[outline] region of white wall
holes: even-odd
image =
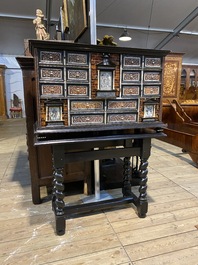
[[[15,56],[9,55],[0,55],[0,64],[6,66],[5,73],[5,81],[6,95],[7,109],[7,113],[10,118],[10,112],[9,110],[11,106],[11,99],[13,99],[13,94],[16,94],[22,101],[23,117],[25,117],[24,95],[23,86],[22,72],[15,58]]]

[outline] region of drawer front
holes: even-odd
[[[141,67],[141,57],[135,56],[130,56],[126,55],[124,56],[123,57],[123,67]]]
[[[63,96],[64,90],[64,86],[61,84],[41,84],[41,95],[46,96]]]
[[[146,96],[152,96],[157,95],[155,96],[160,95],[160,86],[144,86],[143,95]]]
[[[67,56],[67,64],[72,65],[88,65],[88,54],[78,53],[68,53]]]
[[[107,122],[110,123],[125,123],[136,122],[137,116],[137,114],[108,114],[107,118]]]
[[[89,89],[88,85],[68,85],[67,88],[67,94],[70,96],[77,96],[75,95],[82,96],[88,96],[88,89]]]
[[[62,52],[58,52],[44,51],[40,51],[40,55],[39,62],[42,63],[58,64],[63,64],[63,56]]]
[[[82,70],[84,69],[67,69],[67,81],[84,81],[88,82],[89,77],[88,72],[88,70],[86,69]]]
[[[123,101],[125,100],[119,101],[121,100],[117,101],[119,100],[113,101],[115,100],[112,100],[108,101],[108,110],[113,110],[117,109],[121,110],[124,109],[122,110],[136,109],[137,107],[137,100],[127,100]]]
[[[92,114],[88,115],[88,114],[86,115],[71,115],[71,125],[82,125],[99,124],[103,124],[104,122],[104,116],[101,114]]]
[[[122,86],[122,95],[125,96],[139,96],[140,94],[140,86],[124,86],[126,85]]]
[[[145,67],[149,67],[152,68],[153,66],[153,68],[157,67],[161,68],[162,66],[161,58],[152,58],[146,57],[145,60]]]
[[[89,110],[94,111],[103,110],[103,101],[71,101],[71,112],[72,110],[75,111],[85,111]]]
[[[125,82],[139,82],[141,77],[141,75],[140,71],[123,71],[122,74],[122,81]]]
[[[160,82],[161,80],[161,73],[159,72],[144,72],[144,81],[147,82]]]
[[[41,68],[40,71],[40,78],[43,80],[52,80],[50,81],[56,80],[63,81],[63,69],[53,68]]]

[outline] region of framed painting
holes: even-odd
[[[60,8],[60,12],[61,24],[61,29],[62,33],[68,33],[69,29],[68,13],[67,6],[67,1],[65,0],[63,0],[62,8]]]
[[[69,40],[71,40],[76,41],[83,33],[87,27],[87,19],[86,4],[86,0],[63,0],[62,15],[62,20],[63,28],[64,32],[68,33]]]

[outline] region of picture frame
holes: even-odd
[[[46,121],[51,122],[52,122],[62,121],[62,105],[47,105],[46,108]]]
[[[71,40],[76,41],[83,33],[86,30],[87,26],[87,17],[86,4],[86,0],[63,0],[62,13],[62,19],[63,29],[65,33],[68,33],[68,37],[70,41]]]
[[[154,118],[155,116],[155,105],[153,104],[145,104],[144,107],[144,118]]]
[[[109,70],[111,71],[100,70],[99,73],[99,90],[106,91],[112,91],[113,89],[113,71]]]

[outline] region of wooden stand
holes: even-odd
[[[164,136],[164,134],[159,132],[153,132],[153,134],[143,133],[143,130],[142,133],[134,134],[118,134],[113,136],[111,135],[104,137],[101,136],[81,138],[76,138],[74,142],[72,139],[61,140],[57,144],[55,141],[47,142],[38,141],[35,145],[52,144],[53,161],[54,171],[52,207],[55,215],[56,225],[56,231],[57,235],[63,235],[65,232],[65,219],[71,214],[76,213],[80,213],[107,208],[117,205],[128,203],[133,203],[137,208],[137,213],[140,218],[145,218],[148,208],[147,196],[146,192],[147,188],[148,159],[150,155],[151,141],[151,137],[157,137]],[[124,157],[123,166],[123,182],[122,189],[123,197],[86,203],[69,206],[64,201],[64,184],[63,186],[64,179],[63,172],[65,164],[83,160],[84,161],[99,160],[111,158],[113,154],[113,158]],[[139,177],[140,182],[139,189],[139,196],[137,197],[131,190],[131,177],[133,178],[133,174]],[[139,158],[140,165],[136,172],[131,175],[130,162],[131,155]],[[89,149],[93,151],[78,151],[80,145],[82,149]],[[38,137],[41,138],[41,133]],[[121,148],[116,148],[117,145]]]

